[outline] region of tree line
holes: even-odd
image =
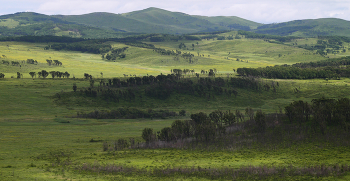
[[[69,78],[70,76],[70,74],[66,71],[67,72],[53,71],[48,72],[45,70],[43,70],[39,72],[29,72],[29,75],[33,78],[37,76],[38,74],[38,78],[45,78],[49,76],[50,74],[52,78],[58,77],[56,78]]]
[[[173,74],[153,76],[131,77],[123,80],[118,78],[106,79],[95,80],[91,75],[85,73],[84,77],[90,81],[90,86],[81,88],[78,90],[76,85],[73,85],[73,91],[78,93],[79,96],[83,96],[100,99],[109,102],[115,102],[119,103],[121,100],[130,101],[142,100],[144,96],[156,99],[165,100],[172,96],[177,94],[194,96],[207,99],[213,99],[217,96],[224,96],[230,98],[234,98],[239,95],[238,89],[244,89],[254,91],[270,91],[277,92],[279,84],[275,81],[267,82],[263,82],[256,78],[252,77],[235,77],[226,80],[220,77],[216,78],[212,77],[191,79],[181,78],[182,76],[178,74]],[[94,86],[96,82],[98,85]]]
[[[222,137],[227,134],[227,128],[228,128],[237,122],[244,120],[244,114],[237,110],[235,112],[227,111],[216,110],[208,114],[201,112],[190,115],[191,120],[176,120],[172,123],[170,127],[163,127],[159,132],[154,132],[152,128],[144,128],[142,132],[142,137],[146,143],[150,143],[157,140],[160,141],[167,141],[167,142],[187,139],[188,138],[194,138],[198,141],[202,141],[207,142]],[[254,115],[254,111],[250,107],[246,108],[246,113],[254,123],[252,126],[255,132],[261,133],[265,132],[266,126],[266,119],[265,114],[259,109]]]
[[[299,63],[291,65],[280,65],[282,66],[277,65],[273,67],[269,66],[265,68],[238,68],[237,73],[242,76],[250,76],[270,78],[287,79],[309,79],[320,78],[337,79],[341,77],[350,77],[350,67],[347,66],[350,64],[350,57],[342,57],[344,58],[326,60],[322,61],[305,63]]]
[[[300,125],[307,123],[311,123],[314,130],[319,130],[324,135],[327,127],[328,126],[340,126],[346,130],[349,130],[350,126],[350,99],[346,98],[341,98],[337,100],[333,99],[327,98],[322,97],[322,98],[312,100],[311,103],[305,102],[301,100],[292,102],[291,104],[285,107],[285,112],[290,122],[298,123]]]
[[[86,41],[82,42],[64,43],[56,43],[49,45],[44,48],[46,50],[53,49],[57,51],[62,50],[77,51],[91,53],[96,54],[100,54],[109,52],[112,48],[113,47],[109,44],[106,44],[102,42],[96,41]]]
[[[79,118],[83,118],[104,119],[128,119],[149,118],[160,118],[164,119],[164,118],[180,116],[185,116],[186,111],[184,110],[183,110],[178,113],[174,112],[175,111],[163,110],[152,110],[154,109],[143,110],[135,108],[117,108],[119,109],[111,110],[98,110],[88,113],[77,112],[77,117]]]
[[[294,39],[298,39],[298,37],[290,36],[282,36],[274,35],[260,34],[252,32],[245,31],[241,30],[239,30],[238,33],[240,35],[244,35],[245,37],[245,38],[262,39],[272,39],[276,40],[280,42],[288,42]]]

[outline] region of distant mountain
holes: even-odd
[[[176,34],[182,34],[202,32],[209,32],[223,30],[237,30],[241,29],[247,30],[254,29],[261,24],[235,17],[216,17],[194,16],[177,12],[172,12],[156,8],[148,8],[148,9],[122,14],[100,13],[93,13],[84,15],[64,16],[55,16],[63,20],[91,26],[95,27],[111,29],[117,31],[140,33],[153,33]]]
[[[119,34],[113,31],[106,29],[97,28],[63,20],[63,19],[54,16],[50,16],[31,12],[24,12],[22,13],[18,13],[7,15],[0,16],[0,36],[15,36],[34,35],[38,36],[47,35],[65,36],[76,37],[93,38],[115,37]]]
[[[350,21],[340,19],[332,18],[323,18],[321,19],[316,19],[298,20],[287,22],[275,24],[270,24],[259,26],[255,31],[256,33],[267,34],[286,36],[289,35],[300,36],[304,37],[325,36],[335,35],[342,36],[350,36]]]
[[[42,14],[27,12],[0,16],[0,36],[41,35],[51,35],[90,38],[101,38],[120,37],[128,35],[150,33],[177,34],[182,34],[231,30],[239,30],[252,31],[258,33],[286,36],[290,35],[303,37],[323,35],[331,35],[350,36],[350,22],[345,20],[330,18],[326,19],[304,20],[297,20],[289,22],[274,24],[262,24],[240,18],[233,16],[228,17],[222,16],[210,17],[204,16],[190,15],[178,12],[173,12],[157,8],[148,8],[143,10],[122,14],[117,14],[100,12],[81,15],[56,15],[50,16]]]

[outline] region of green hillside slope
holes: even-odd
[[[120,14],[107,13],[103,12],[80,15],[58,15],[50,16],[36,13],[26,12],[0,16],[0,36],[43,35],[52,35],[76,37],[89,38],[105,38],[126,36],[132,34],[154,33],[169,34],[188,34],[202,32],[207,32],[231,30],[238,30],[253,31],[257,33],[287,36],[311,37],[328,35],[349,36],[350,22],[345,20],[333,18],[298,20],[274,24],[261,24],[234,16],[217,16],[211,17],[185,14],[180,12],[173,12],[157,8],[148,8],[143,10]]]
[[[236,17],[215,17],[193,16],[178,12],[173,12],[155,8],[150,8],[123,14],[101,13],[93,13],[84,15],[62,16],[54,16],[66,21],[87,25],[95,27],[111,29],[116,31],[140,33],[154,33],[177,34],[181,34],[201,32],[208,32],[222,30],[233,30],[240,29],[247,30],[256,28],[260,24]]]
[[[283,23],[263,25],[264,26],[259,26],[255,32],[258,33],[266,34],[283,35],[281,36],[291,35],[308,37],[313,36],[323,36],[328,35],[349,36],[350,22],[345,20],[333,18],[325,18],[321,19],[297,20]]]
[[[41,36],[45,35],[66,36],[74,37],[95,38],[115,37],[118,35],[115,31],[82,25],[71,22],[66,21],[54,16],[49,16],[41,14],[30,12],[25,12],[23,13],[18,13],[0,16],[0,36],[19,36],[32,35]]]

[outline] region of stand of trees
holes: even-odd
[[[103,54],[102,53],[102,58],[106,58],[108,60],[116,60],[117,57],[121,58],[125,58],[127,56],[124,53],[125,50],[129,48],[128,47],[125,47],[121,48],[115,48],[111,49],[110,53],[105,54],[107,55]]]
[[[97,54],[107,53],[107,52],[111,51],[112,47],[110,44],[104,44],[103,42],[93,41],[85,41],[83,42],[65,43],[56,43],[49,45],[45,47],[46,50],[51,49],[53,49],[57,51],[62,50],[77,51],[90,53]]]
[[[276,40],[280,42],[288,42],[294,39],[298,39],[298,37],[290,36],[282,36],[274,35],[260,34],[252,32],[245,31],[241,30],[239,30],[238,33],[240,35],[244,35],[246,39],[247,38],[262,39],[272,39]]]
[[[97,87],[94,86],[95,80],[89,74],[85,73],[84,75],[86,79],[90,79],[90,87],[80,89],[80,94],[89,97],[98,97],[107,101],[119,102],[120,100],[133,101],[136,99],[142,99],[142,95],[152,98],[164,100],[169,98],[172,94],[180,94],[191,95],[208,99],[212,99],[216,96],[236,97],[238,94],[237,88],[244,89],[248,89],[254,91],[271,91],[276,92],[278,88],[278,82],[271,81],[271,83],[264,83],[258,79],[253,77],[236,77],[225,80],[221,77],[217,78],[212,77],[192,79],[181,79],[181,74],[177,73],[175,69],[173,74],[153,76],[133,77],[123,80],[116,78],[106,80],[102,79]]]
[[[322,98],[318,99],[313,99],[311,103],[300,101],[294,101],[289,105],[285,107],[285,112],[290,122],[294,122],[299,123],[300,127],[304,123],[310,122],[314,130],[320,130],[322,134],[326,134],[325,133],[327,126],[340,126],[346,130],[349,130],[350,126],[350,99],[346,98],[342,98],[337,100],[333,99]]]
[[[242,76],[250,76],[270,78],[287,79],[303,79],[326,78],[332,78],[337,79],[341,77],[350,77],[350,67],[347,66],[350,64],[350,57],[342,57],[344,58],[326,60],[322,61],[306,63],[299,63],[291,65],[286,65],[270,67],[262,68],[238,68],[237,73]]]
[[[194,114],[191,114],[191,120],[177,120],[172,123],[171,127],[166,127],[162,129],[158,132],[154,133],[152,128],[145,128],[142,133],[142,138],[148,143],[156,140],[157,139],[161,141],[169,141],[182,140],[188,138],[195,137],[197,140],[208,141],[216,138],[216,136],[225,134],[226,127],[230,126],[236,122],[236,117],[232,112],[228,111],[224,112],[219,110],[213,112],[208,115],[202,112]]]
[[[134,108],[119,108],[115,110],[105,111],[102,110],[100,111],[97,110],[89,113],[77,113],[77,117],[79,118],[83,118],[104,119],[128,119],[147,118],[163,118],[179,116],[179,114],[175,112],[167,110],[154,110],[150,109],[146,110],[142,110]]]

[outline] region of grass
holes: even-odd
[[[273,80],[280,83],[276,93],[263,91],[259,92],[237,89],[239,96],[230,98],[219,96],[209,99],[185,95],[172,95],[169,99],[162,101],[144,96],[143,101],[110,103],[97,99],[76,96],[72,91],[72,86],[75,82],[78,88],[89,87],[89,81],[81,79],[84,73],[93,74],[96,87],[102,72],[104,79],[126,75],[154,75],[170,73],[170,69],[179,68],[187,68],[196,70],[216,68],[219,72],[221,77],[226,78],[233,68],[244,67],[255,67],[279,64],[289,64],[297,62],[320,60],[324,58],[302,49],[296,48],[291,45],[272,44],[259,40],[240,39],[242,40],[222,41],[213,40],[197,42],[193,41],[184,41],[188,48],[195,43],[195,50],[187,50],[194,54],[199,61],[189,65],[185,60],[174,61],[172,56],[162,56],[148,49],[130,47],[126,52],[126,58],[113,61],[102,60],[100,55],[63,51],[48,51],[43,49],[47,44],[8,42],[0,42],[0,55],[6,55],[0,59],[11,61],[20,61],[30,58],[39,61],[38,65],[23,64],[19,67],[0,64],[0,72],[5,73],[6,77],[0,80],[0,180],[53,180],[57,179],[76,180],[109,180],[114,179],[127,180],[166,180],[170,178],[150,177],[143,175],[108,175],[93,173],[81,173],[68,166],[57,166],[55,160],[63,153],[70,156],[59,157],[61,162],[68,161],[75,166],[80,166],[84,163],[95,164],[118,164],[143,169],[170,167],[181,167],[224,168],[222,167],[239,168],[243,166],[292,166],[300,167],[314,165],[348,164],[350,160],[348,147],[335,146],[330,143],[318,143],[312,142],[274,150],[253,148],[237,150],[209,150],[146,149],[106,152],[102,152],[102,143],[106,140],[109,144],[120,138],[134,138],[140,142],[142,128],[149,127],[157,131],[164,127],[172,125],[173,119],[102,120],[71,118],[79,111],[89,112],[98,109],[108,110],[118,107],[134,107],[142,109],[166,109],[178,111],[183,109],[187,111],[187,119],[190,114],[202,111],[208,113],[218,109],[225,111],[243,110],[250,105],[255,110],[259,109],[272,114],[295,100],[309,101],[321,97],[334,98],[349,97],[348,91],[350,79],[346,78],[339,80]],[[67,71],[77,79],[31,79],[28,73],[32,71],[37,72],[43,70]],[[175,50],[180,42],[153,43],[158,47]],[[45,60],[50,58],[63,62],[63,67],[48,66]],[[172,180],[205,180],[202,178],[175,175]],[[350,180],[350,174],[340,177],[329,176],[321,179],[328,180]],[[24,79],[11,79],[10,76],[16,76],[16,71],[23,74]],[[289,179],[302,179],[317,180],[322,178],[304,177],[293,177]],[[124,44],[114,43],[113,47],[124,47]],[[309,44],[313,39],[299,40]],[[54,96],[58,93],[63,96],[59,99]],[[206,56],[197,56],[197,51]],[[264,84],[272,81],[263,79]],[[243,59],[239,63],[236,58]],[[278,54],[286,55],[279,58]],[[90,142],[91,138],[97,142]]]
[[[96,78],[101,77],[101,71],[105,77],[119,77],[125,75],[157,75],[161,73],[166,74],[170,73],[170,70],[175,68],[186,69],[194,69],[197,73],[201,70],[217,69],[221,73],[234,73],[233,70],[242,67],[261,67],[315,61],[327,59],[310,51],[292,46],[292,43],[284,45],[271,43],[261,40],[247,39],[234,40],[226,40],[180,41],[185,43],[189,50],[180,50],[183,52],[189,52],[195,55],[194,59],[194,63],[188,63],[188,60],[181,58],[175,61],[174,56],[161,55],[149,49],[134,47],[129,47],[126,52],[126,58],[110,61],[102,60],[101,55],[67,51],[63,51],[43,50],[47,44],[31,43],[5,42],[0,42],[0,51],[1,55],[6,55],[1,59],[9,61],[21,61],[31,59],[37,60],[40,65],[31,65],[23,64],[19,67],[0,64],[0,72],[5,73],[7,79],[12,76],[16,77],[16,72],[22,73],[25,78],[30,78],[29,72],[33,71],[37,72],[45,69],[49,71],[66,71],[78,78],[82,78],[84,73],[88,73],[92,75]],[[175,51],[181,42],[150,42],[157,47]],[[46,59],[60,60],[63,64],[61,67],[47,66]],[[302,39],[298,40],[299,44],[309,44],[317,41],[314,39]],[[124,47],[127,45],[111,42],[113,46],[119,48]],[[335,57],[350,55],[350,52],[336,54]],[[192,44],[196,45],[192,51]],[[227,35],[231,33],[226,33],[222,35]],[[335,55],[330,55],[332,59]]]
[[[0,178],[7,180],[32,180],[71,179],[88,180],[92,178],[104,180],[109,179],[109,175],[102,176],[74,172],[67,170],[63,173],[61,168],[51,167],[52,161],[45,158],[52,152],[62,151],[71,154],[70,159],[76,163],[86,163],[121,164],[142,169],[147,168],[198,166],[205,168],[215,168],[228,167],[237,168],[250,165],[257,166],[261,165],[280,166],[292,165],[297,166],[317,165],[322,164],[349,163],[348,148],[331,146],[326,144],[320,147],[315,143],[296,145],[289,149],[281,149],[273,151],[262,151],[258,149],[247,149],[239,151],[223,151],[175,150],[171,149],[157,150],[143,150],[119,151],[112,155],[102,151],[102,142],[90,142],[91,139],[111,142],[120,138],[127,138],[134,137],[137,141],[141,141],[141,132],[143,128],[150,127],[157,131],[166,126],[170,125],[173,120],[164,119],[156,120],[98,120],[69,118],[65,116],[75,115],[77,111],[84,111],[93,110],[97,108],[106,109],[123,105],[103,104],[97,104],[93,103],[77,106],[74,101],[62,104],[55,104],[52,96],[56,93],[72,91],[73,82],[77,83],[77,87],[88,86],[88,81],[65,79],[60,80],[44,79],[5,79],[0,81],[0,97],[2,102],[0,124],[1,142],[0,161]],[[315,80],[311,81],[305,80],[280,80],[280,86],[276,94],[264,92],[260,93],[241,90],[237,99],[228,100],[218,97],[214,100],[203,100],[186,96],[175,96],[166,101],[148,100],[146,104],[130,103],[129,106],[144,108],[155,108],[179,110],[184,109],[192,113],[202,111],[208,112],[218,109],[226,110],[243,109],[247,106],[251,106],[255,109],[259,108],[271,113],[295,100],[309,100],[323,96],[334,98],[348,96],[347,92],[350,82],[349,78],[340,80]],[[125,176],[131,179],[139,179],[139,176]],[[292,92],[295,87],[299,89],[300,93]],[[115,176],[123,179],[123,176]],[[147,181],[147,177],[141,177]],[[179,175],[179,179],[185,179]],[[188,104],[183,104],[184,100]]]
[[[7,180],[49,180],[65,178],[70,179],[88,180],[92,178],[104,180],[109,179],[111,175],[100,175],[77,173],[69,167],[57,167],[51,165],[57,162],[56,157],[52,156],[63,153],[71,155],[68,157],[59,157],[63,164],[69,157],[69,161],[77,165],[81,165],[81,163],[102,164],[113,164],[142,169],[187,167],[216,168],[240,168],[244,166],[260,166],[262,165],[279,167],[292,165],[295,167],[302,167],[316,165],[348,164],[350,160],[349,147],[338,147],[334,146],[330,143],[308,143],[275,150],[267,149],[257,149],[253,148],[229,151],[182,150],[173,149],[139,150],[131,150],[112,152],[102,152],[102,142],[89,142],[91,138],[98,140],[111,142],[119,138],[124,138],[135,137],[139,139],[141,130],[145,127],[151,127],[157,130],[170,124],[172,120],[85,120],[65,118],[64,121],[70,120],[70,123],[60,123],[63,118],[56,119],[28,120],[0,120],[1,142],[0,161],[0,178]],[[130,177],[134,180],[139,178],[137,174]],[[338,179],[332,177],[328,179]]]

